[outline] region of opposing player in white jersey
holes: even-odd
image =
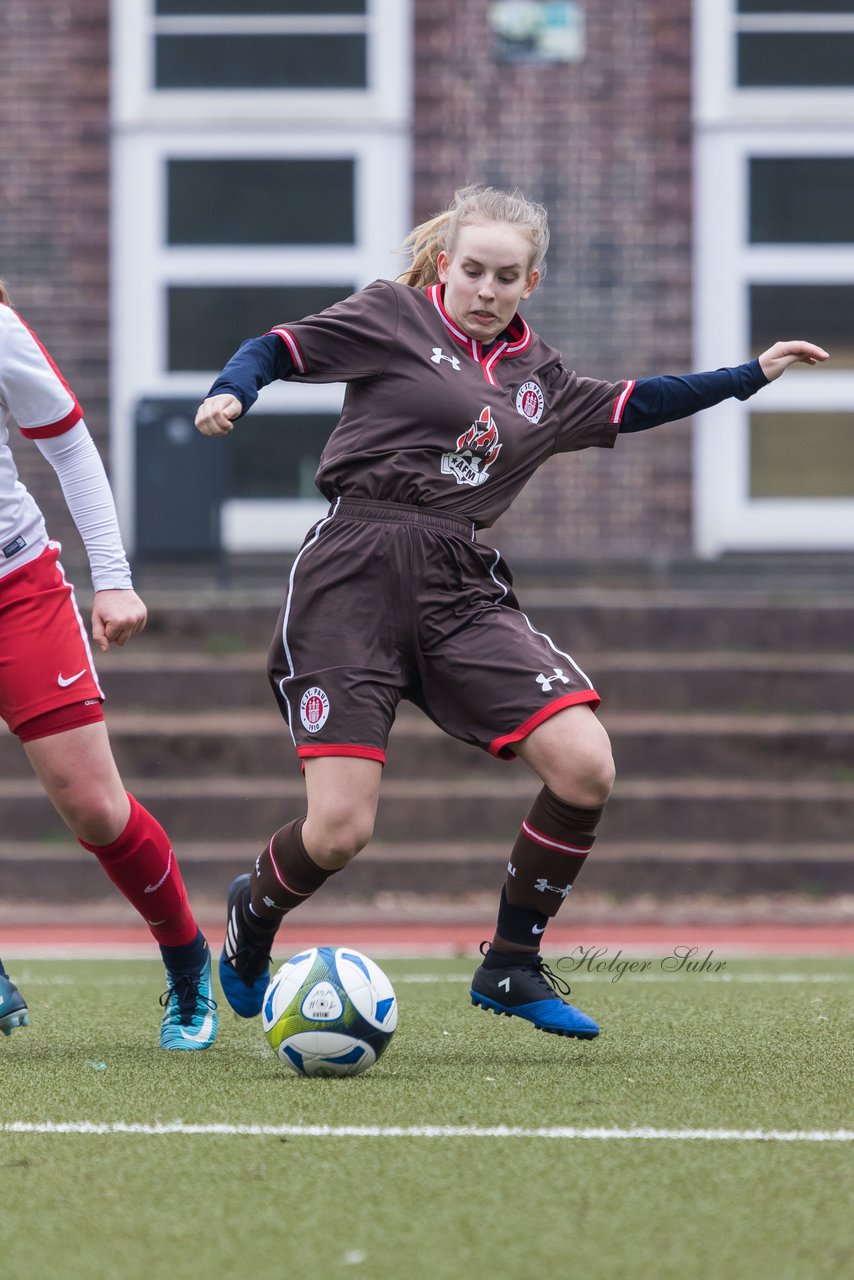
[[[11,448],[11,429],[32,440],[56,472],[69,510],[85,545],[93,581],[92,636],[102,651],[125,642],[144,628],[147,608],[134,591],[107,476],[77,400],[41,343],[9,304],[8,292],[0,281],[0,674],[0,716],[20,741],[51,802],[82,846],[94,854],[111,880],[145,920],[160,948],[168,976],[159,1041],[163,1049],[205,1049],[216,1034],[216,1008],[212,995],[210,954],[191,910],[173,850],[164,829],[124,787],[115,763],[102,713],[103,698],[83,621],[59,561],[60,544],[50,541],[40,509],[18,476]],[[7,1035],[30,1021],[26,1002],[0,962],[0,1031]]]

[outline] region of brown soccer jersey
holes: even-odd
[[[464,334],[446,312],[439,284],[424,290],[386,281],[378,281],[319,314],[272,330],[286,342],[300,379],[310,382],[344,381],[348,384],[341,417],[323,452],[316,480],[324,496],[396,502],[461,516],[481,528],[489,527],[507,508],[537,468],[554,453],[614,445],[623,408],[633,385],[580,378],[565,369],[558,352],[539,338],[518,314],[509,328],[484,354],[480,343]]]
[[[378,280],[322,313],[272,330],[285,342],[301,381],[348,383],[341,419],[323,451],[316,483],[333,504],[330,514],[310,531],[294,563],[286,599],[269,655],[269,676],[300,756],[353,755],[382,761],[398,701],[408,697],[452,735],[504,757],[542,721],[568,705],[600,701],[592,683],[571,656],[535,628],[521,611],[499,553],[474,541],[474,529],[488,527],[501,515],[540,464],[554,453],[614,444],[632,382],[610,383],[576,377],[518,315],[488,351],[458,328],[444,308],[441,285],[424,290]]]

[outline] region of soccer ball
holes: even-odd
[[[395,1030],[398,1016],[396,996],[388,978],[374,961],[352,948],[321,946],[294,955],[274,974],[265,994],[262,1010],[263,1029],[279,1060],[301,1076],[340,1076],[361,1074],[374,1064],[385,1050]]]

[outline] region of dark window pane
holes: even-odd
[[[741,33],[738,37],[738,59],[737,82],[742,87],[796,86],[828,88],[854,85],[854,33],[821,33],[787,32],[783,33]]]
[[[365,35],[282,35],[263,35],[161,35],[157,37],[155,83],[158,89],[279,89],[364,88],[367,83]]]
[[[854,285],[833,285],[815,284],[801,285],[783,284],[763,285],[750,287],[751,352],[755,357],[778,340],[796,337],[816,342],[830,352],[832,358],[827,367],[833,369],[854,368]],[[791,367],[790,374],[809,367],[795,364]],[[815,376],[816,368],[809,372]]]
[[[854,498],[854,414],[837,412],[770,412],[750,414],[750,495],[755,498]]]
[[[813,17],[823,14],[854,14],[854,0],[738,0],[738,12],[742,14],[802,14],[807,17]]]
[[[173,159],[168,161],[168,243],[190,245],[232,244],[243,245],[275,244],[288,245],[352,244],[354,240],[354,160],[348,159]]]
[[[219,370],[244,340],[267,332],[276,324],[291,322],[324,309],[353,292],[354,285],[324,285],[299,287],[283,286],[173,286],[168,289],[168,369],[174,372]]]
[[[366,11],[366,0],[157,0],[156,13],[164,16],[193,15],[257,15],[289,16],[294,15],[364,15]]]
[[[848,243],[854,241],[854,157],[790,158],[774,157],[750,159],[750,239],[752,243]]]
[[[225,440],[217,442],[226,450],[227,491],[229,498],[318,498],[319,493],[313,482],[322,449],[338,420],[338,414],[298,414],[276,415],[253,412]]]

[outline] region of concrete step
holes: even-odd
[[[851,842],[854,829],[854,782],[845,782],[730,779],[672,780],[628,779],[615,791],[600,828],[602,841],[709,840],[715,842]],[[431,841],[458,841],[474,831],[483,839],[511,842],[539,786],[532,774],[515,770],[506,774],[499,788],[478,778],[385,780],[376,825],[377,839],[400,844],[428,833]],[[125,778],[126,786],[157,815],[176,842],[215,839],[262,842],[284,822],[305,809],[302,780],[275,777],[192,779],[141,779]],[[0,780],[0,808],[4,814],[4,838],[47,840],[65,839],[65,829],[50,809],[37,782],[26,779]]]
[[[620,781],[635,778],[769,778],[773,780],[854,781],[854,715],[764,715],[640,713],[613,713],[604,708],[601,718],[611,737]],[[144,779],[272,776],[299,777],[299,767],[287,729],[271,701],[266,709],[145,713],[108,710],[108,720],[114,751],[122,774]],[[402,707],[390,738],[385,778],[389,780],[450,776],[482,779],[500,790],[507,775],[505,765],[481,751],[447,737],[416,709],[407,705]],[[7,734],[0,738],[0,778],[31,778],[30,766],[16,739]]]
[[[807,574],[780,576],[770,583],[757,574],[753,588],[747,580],[734,587],[725,581],[674,588],[617,586],[613,588],[573,585],[572,571],[567,569],[559,586],[520,587],[519,602],[538,630],[547,632],[559,647],[576,655],[603,649],[655,649],[673,652],[700,649],[775,649],[784,637],[787,650],[848,652],[854,630],[854,607],[849,576],[825,579]],[[150,615],[145,644],[158,644],[165,649],[196,648],[222,654],[239,649],[266,647],[276,625],[288,574],[283,566],[280,588],[253,591],[188,589],[177,591],[143,588]]]
[[[606,894],[618,897],[645,895],[668,898],[699,894],[717,896],[784,893],[832,895],[851,893],[851,848],[848,842],[829,843],[820,847],[804,842],[770,844],[762,842],[729,843],[666,841],[603,841],[597,844],[579,883],[585,894]],[[470,893],[498,892],[503,881],[509,843],[484,840],[460,843],[372,842],[344,872],[331,878],[323,890],[324,904],[388,900],[389,895],[419,894],[448,901]],[[93,858],[70,840],[59,843],[0,841],[0,897],[6,905],[52,905],[98,904],[116,899],[116,891]],[[227,886],[235,875],[245,872],[261,846],[237,838],[231,841],[175,841],[184,880],[193,902],[224,904]]]
[[[825,652],[805,655],[775,651],[735,654],[705,650],[693,653],[629,652],[600,652],[583,656],[583,665],[611,711],[667,710],[688,712],[704,708],[718,712],[777,713],[854,712],[854,654]],[[188,652],[168,654],[138,651],[110,653],[97,660],[104,691],[117,708],[140,711],[194,709],[268,708],[273,705],[263,654],[255,652],[214,657]]]

